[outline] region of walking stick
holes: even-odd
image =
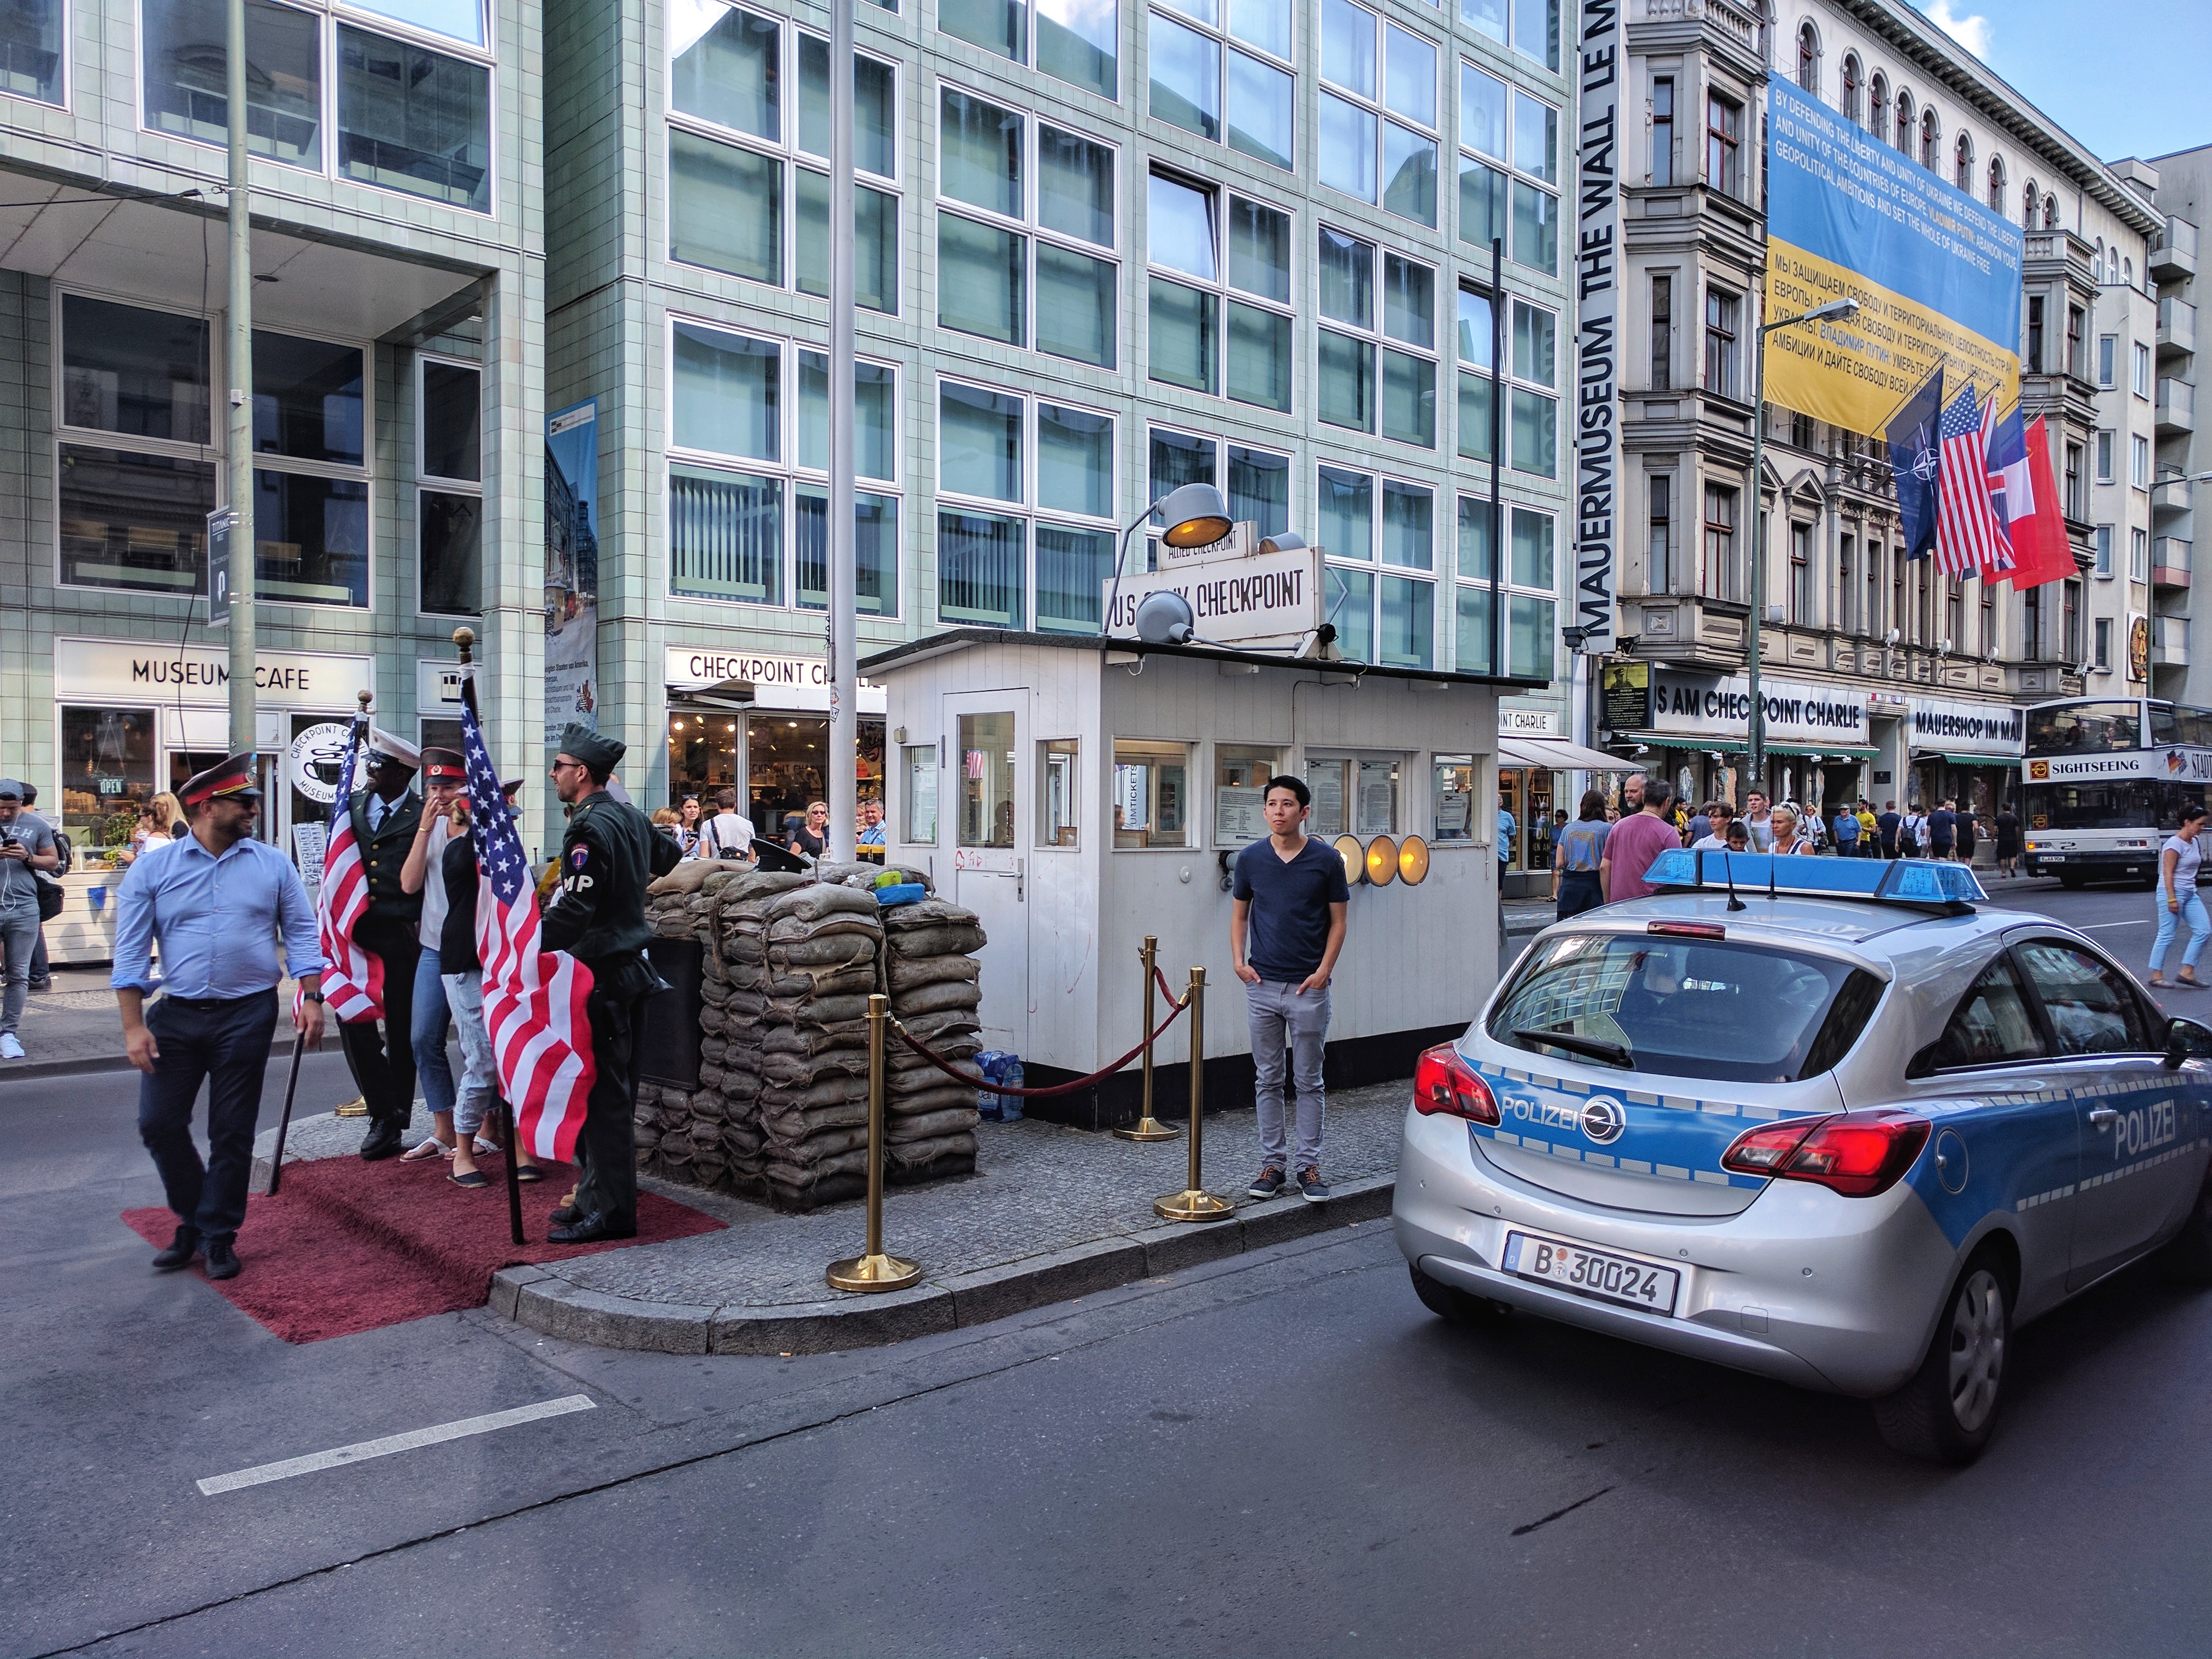
[[[506,1183],[510,1218],[512,1243],[519,1248],[526,1243],[521,1210],[519,1175],[520,1138],[516,1111],[512,1103],[502,1100],[507,1135],[506,1160]]]
[[[295,1033],[295,1042],[292,1052],[289,1079],[273,1154],[268,1194],[273,1197],[279,1190],[284,1149],[305,1042],[305,1034],[302,1030]]]

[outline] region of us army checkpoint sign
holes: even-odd
[[[1322,554],[1320,549],[1303,548],[1241,556],[1224,556],[1124,578],[1116,600],[1112,580],[1102,583],[1102,602],[1113,605],[1104,631],[1109,636],[1133,637],[1136,611],[1144,599],[1158,591],[1175,591],[1192,607],[1194,631],[1201,641],[1246,648],[1291,648],[1322,623]]]

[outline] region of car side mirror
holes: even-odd
[[[2178,1070],[2185,1061],[2194,1059],[2212,1059],[2212,1028],[2191,1018],[2177,1017],[2169,1020],[2163,1065],[2166,1070]]]

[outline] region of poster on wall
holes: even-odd
[[[1995,392],[2001,408],[2018,401],[2024,234],[2019,227],[1778,76],[1769,79],[1767,320],[1785,319],[1848,295],[1861,302],[1856,317],[1776,331],[1767,343],[1765,393],[1770,401],[1857,433],[1880,433],[1901,403],[1942,367],[1948,389],[1973,385],[1984,401]]]
[[[598,472],[596,401],[587,400],[548,416],[545,480],[545,742],[550,747],[571,721],[597,727],[598,552],[596,530]]]

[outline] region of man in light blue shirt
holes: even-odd
[[[317,916],[297,872],[282,852],[252,837],[260,801],[252,754],[234,757],[189,779],[179,792],[191,831],[139,857],[118,889],[111,987],[118,995],[128,1058],[143,1073],[138,1124],[179,1223],[173,1243],[153,1259],[161,1271],[184,1267],[203,1249],[209,1279],[228,1279],[240,1270],[233,1243],[245,1216],[254,1127],[277,1014],[277,935],[283,935],[285,962],[301,992],[293,1021],[304,1041],[318,1044],[324,1027]],[[208,1160],[204,1166],[190,1133],[191,1113],[204,1078],[209,1082]],[[148,1014],[143,1002],[154,982],[151,954],[159,942],[162,995]]]

